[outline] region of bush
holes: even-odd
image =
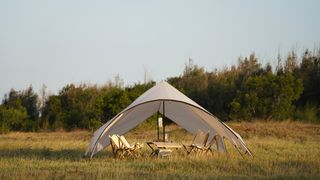
[[[101,121],[101,120],[93,118],[94,119],[90,119],[85,126],[86,127],[90,130],[95,130],[101,126],[103,125]]]
[[[294,119],[304,121],[316,123],[320,123],[320,118],[318,114],[317,106],[310,105],[306,105],[305,107],[300,108],[295,111],[294,115]]]
[[[25,131],[30,130],[30,121],[28,118],[28,116],[26,110],[23,108],[20,109],[8,108],[4,106],[0,106],[0,132],[3,133],[8,132],[13,130],[16,131]]]

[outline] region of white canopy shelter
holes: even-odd
[[[108,135],[116,134],[123,135],[147,119],[155,113],[159,112],[159,113],[163,114],[171,120],[191,133],[196,134],[198,130],[202,130],[204,132],[209,132],[209,141],[216,135],[219,135],[223,141],[225,139],[229,140],[240,152],[251,154],[250,150],[249,150],[239,134],[234,131],[224,123],[205,109],[166,82],[160,82],[137,98],[135,101],[97,130],[96,130],[87,150],[85,155],[91,158],[97,153],[108,146],[110,143]],[[221,145],[221,142],[216,143]]]

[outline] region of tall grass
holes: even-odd
[[[147,155],[151,152],[145,144],[143,151],[144,157],[137,159],[128,158],[121,160],[112,158],[109,148],[100,153],[91,160],[82,158],[92,133],[81,131],[72,132],[32,133],[11,133],[0,136],[0,179],[112,179],[169,179],[176,178],[187,179],[246,178],[256,179],[273,178],[320,179],[320,126],[311,124],[286,121],[287,122],[264,122],[242,123],[233,122],[228,124],[243,136],[246,142],[254,154],[254,158],[246,157],[242,158],[232,146],[228,144],[228,156],[217,153],[205,156],[187,156],[183,150],[177,151],[169,158],[152,158]],[[125,135],[130,142],[136,141],[143,142],[150,141],[156,137],[156,131],[152,129],[145,131],[139,127]],[[189,143],[193,136],[175,125],[168,127],[170,139],[178,142]]]

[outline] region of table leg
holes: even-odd
[[[148,142],[147,145],[149,146],[152,151],[150,155],[150,156],[154,156],[157,155],[155,148],[152,147],[153,142],[152,144],[152,142]]]

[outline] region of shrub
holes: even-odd
[[[311,105],[310,106],[309,104],[304,107],[297,109],[294,114],[294,119],[304,121],[316,123],[320,123],[320,116],[319,118],[318,113],[317,106]]]

